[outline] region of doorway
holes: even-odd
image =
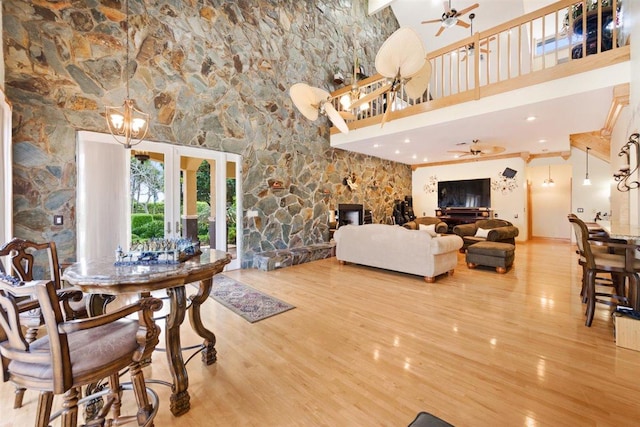
[[[232,254],[232,261],[225,269],[240,269],[242,248],[235,226],[240,223],[242,209],[240,165],[242,156],[200,148],[178,146],[145,140],[128,151],[114,141],[111,135],[83,131],[78,133],[78,193],[77,197],[78,237],[78,259],[112,256],[118,245],[127,252],[131,243],[151,238],[188,238],[200,241],[202,247],[212,247]]]

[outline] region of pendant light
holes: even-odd
[[[110,132],[116,141],[128,149],[142,141],[147,134],[149,122],[149,114],[143,112],[135,108],[135,101],[130,99],[129,92],[129,23],[129,1],[126,0],[125,6],[126,10],[126,59],[124,67],[126,75],[126,99],[121,107],[106,107],[106,118],[108,127]]]
[[[555,184],[550,174],[550,164],[549,166],[548,179],[545,179],[542,185],[544,187],[553,187]]]
[[[590,147],[586,147],[586,171],[585,178],[583,182],[584,187],[585,186],[589,186],[591,185],[591,181],[589,178],[589,163],[588,161],[589,157],[589,153]]]

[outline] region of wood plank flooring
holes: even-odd
[[[175,419],[168,410],[168,387],[153,384],[161,398],[161,409],[156,419],[156,426],[407,426],[420,410],[429,412],[457,426],[631,426],[640,424],[640,352],[615,347],[609,309],[599,306],[591,329],[584,326],[584,307],[580,301],[580,273],[573,245],[564,241],[539,239],[517,244],[514,268],[502,276],[489,269],[467,270],[462,253],[454,276],[442,276],[429,285],[419,277],[353,265],[341,265],[333,258],[269,272],[254,270],[236,270],[225,274],[298,307],[252,325],[210,298],[203,307],[203,320],[217,335],[218,363],[207,368],[196,357],[187,365],[190,377],[191,411]],[[5,382],[0,385],[0,426],[32,425],[38,393],[27,390],[24,408],[12,410],[13,386]],[[164,353],[155,352],[152,365],[145,370],[146,377],[169,380]],[[183,327],[183,345],[198,343],[188,325]]]

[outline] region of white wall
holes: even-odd
[[[419,168],[414,171],[412,180],[414,211],[417,216],[434,216],[437,205],[437,189],[433,192],[427,192],[424,188],[432,176],[436,176],[438,181],[446,181],[462,179],[488,178],[497,179],[507,166],[517,171],[515,178],[517,185],[515,190],[503,193],[492,189],[491,194],[491,207],[498,217],[511,222],[521,230],[517,240],[526,240],[526,199],[525,162],[520,158],[510,158],[508,159],[492,160]]]
[[[571,197],[571,211],[585,221],[593,221],[597,212],[599,212],[608,217],[611,212],[611,186],[614,181],[612,175],[609,163],[597,158],[590,153],[589,158],[589,174],[592,184],[591,186],[584,186],[583,183],[586,172],[586,152],[572,147],[570,160],[573,170],[573,179]],[[584,212],[577,212],[580,208]],[[603,215],[603,219],[607,219]]]
[[[0,87],[4,91],[5,76],[5,72],[4,57],[3,48],[4,46],[2,34],[3,34],[2,11],[2,7],[0,7],[0,40],[3,43],[0,43]],[[0,6],[2,2],[0,0]]]
[[[519,228],[520,232],[517,240],[524,241],[531,237],[539,237],[567,239],[572,238],[567,216],[572,211],[584,220],[593,221],[596,212],[611,212],[610,196],[612,176],[609,164],[590,155],[589,160],[589,173],[592,183],[590,187],[583,186],[586,168],[586,153],[572,147],[570,157],[566,160],[560,157],[540,158],[532,160],[528,163],[519,158],[492,160],[419,168],[414,171],[412,181],[414,209],[416,216],[434,216],[437,205],[437,192],[426,192],[424,186],[435,176],[439,181],[480,178],[498,178],[498,173],[509,167],[517,171],[516,178],[517,188],[511,192],[504,193],[492,190],[492,207],[499,217],[509,221]],[[531,192],[532,216],[531,231],[527,229],[527,190]],[[551,176],[556,185],[550,188],[543,188],[542,184],[549,174],[549,165],[551,165]],[[583,213],[577,213],[577,208],[582,208]]]

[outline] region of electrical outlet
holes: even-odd
[[[257,217],[258,215],[258,211],[256,210],[248,210],[247,213],[247,217],[250,218]]]
[[[59,226],[63,225],[63,215],[54,215],[53,220],[53,224]]]
[[[577,208],[577,213],[582,213],[584,212],[584,208]]]

